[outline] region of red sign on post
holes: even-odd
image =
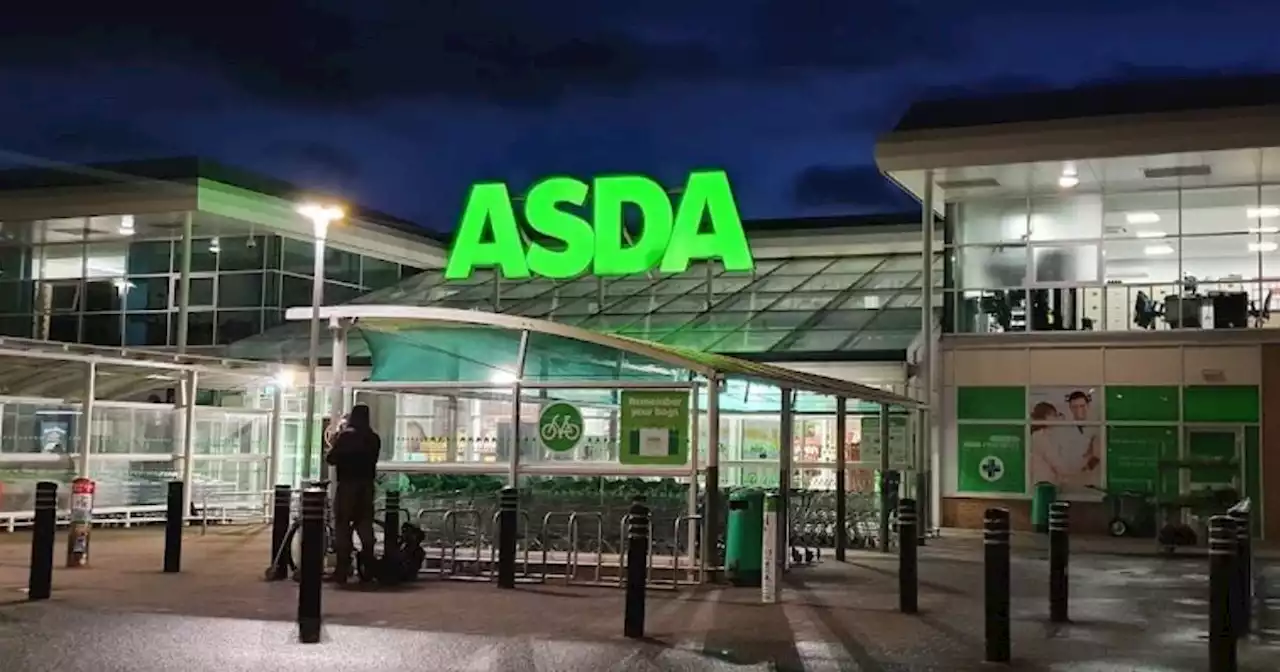
[[[71,484],[70,513],[70,527],[68,537],[66,567],[71,568],[88,566],[90,533],[93,506],[96,484],[88,478],[81,477],[73,480]]]

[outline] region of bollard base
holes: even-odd
[[[298,620],[299,632],[299,639],[301,643],[318,643],[321,639],[321,629],[322,622],[320,618],[303,618]]]

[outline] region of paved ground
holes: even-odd
[[[252,528],[232,528],[186,538],[183,573],[161,575],[162,544],[158,530],[95,531],[91,569],[55,570],[54,600],[36,605],[24,602],[29,536],[0,536],[0,603],[0,652],[9,657],[0,669],[35,672],[213,670],[384,670],[388,669],[564,671],[643,670],[862,670],[872,672],[958,672],[982,669],[981,563],[976,540],[961,537],[930,544],[922,554],[921,616],[897,614],[896,558],[872,552],[850,553],[849,563],[835,563],[827,553],[820,565],[791,572],[780,605],[760,605],[758,590],[725,588],[649,593],[648,641],[634,642],[621,638],[622,591],[546,583],[503,592],[490,584],[429,580],[396,591],[325,590],[326,638],[318,645],[298,645],[294,635],[295,583],[265,583],[266,534]],[[1045,564],[1034,544],[1022,542],[1013,566],[1014,669],[1058,672],[1136,670],[1165,672],[1205,670],[1205,561],[1201,555],[1162,559],[1081,553],[1072,558],[1073,625],[1056,628],[1045,623]],[[1241,646],[1242,670],[1276,670],[1280,633],[1265,619],[1259,636]]]

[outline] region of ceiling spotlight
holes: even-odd
[[[1079,184],[1079,180],[1075,164],[1069,162],[1064,164],[1061,176],[1058,178],[1058,183],[1061,188],[1073,188]]]
[[[1163,231],[1153,230],[1143,230],[1135,232],[1135,236],[1140,239],[1157,239],[1166,237],[1167,233]]]
[[[1247,245],[1250,252],[1271,252],[1276,251],[1279,246],[1276,242],[1267,241],[1263,242],[1252,242]]]
[[[1144,254],[1151,256],[1155,256],[1172,254],[1174,252],[1174,248],[1169,245],[1156,245],[1152,246],[1149,246],[1144,249]]]
[[[121,221],[118,228],[118,233],[121,235],[133,235],[135,232],[135,223],[134,216],[130,214],[126,214],[121,216]]]
[[[209,252],[213,254],[217,254],[221,252],[220,239],[219,237],[215,237],[211,239],[209,247]]]
[[[1126,214],[1126,221],[1130,224],[1151,224],[1158,223],[1161,219],[1158,213],[1152,212],[1131,212]]]

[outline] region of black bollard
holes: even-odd
[[[1231,508],[1229,514],[1235,523],[1237,540],[1233,589],[1233,602],[1235,606],[1232,616],[1233,630],[1237,637],[1247,637],[1251,629],[1253,588],[1250,515],[1246,502]]]
[[[902,613],[913,614],[918,612],[918,569],[917,528],[919,524],[916,508],[916,501],[912,499],[901,499],[899,507],[898,521],[899,527],[899,579],[900,609]]]
[[[1209,592],[1209,672],[1237,672],[1237,642],[1231,620],[1231,598],[1237,541],[1234,520],[1228,516],[1212,516],[1209,522]]]
[[[182,542],[182,530],[184,522],[183,503],[185,488],[183,481],[176,480],[168,482],[167,497],[167,506],[165,526],[165,542],[163,558],[163,573],[179,573],[181,566]]]
[[[515,572],[518,529],[518,490],[512,486],[506,486],[501,489],[499,498],[498,545],[497,583],[499,588],[510,589],[515,588]]]
[[[383,584],[392,585],[399,583],[402,578],[402,561],[400,556],[401,510],[401,496],[399,490],[387,490],[384,495],[384,537],[383,541],[384,551],[381,560],[373,558],[373,553],[364,554],[375,562],[376,568],[365,568],[371,576],[376,576]]]
[[[986,661],[1006,663],[1011,659],[1010,607],[1010,522],[1008,509],[992,508],[986,510],[984,520],[985,619]]]
[[[287,578],[288,569],[283,552],[290,524],[292,496],[292,488],[288,485],[275,485],[273,496],[272,528],[271,537],[271,555],[268,575],[271,580],[282,580]]]
[[[624,613],[624,635],[629,638],[644,638],[647,567],[647,555],[649,540],[649,508],[640,501],[633,501],[629,511],[629,528],[627,552],[627,580]]]
[[[1065,502],[1055,502],[1050,506],[1049,517],[1049,570],[1050,576],[1049,585],[1050,621],[1054,623],[1069,623],[1069,590],[1068,575],[1069,553],[1069,504]]]
[[[36,484],[31,555],[30,559],[28,593],[28,600],[44,600],[50,598],[54,554],[56,523],[57,483],[43,481]]]
[[[327,492],[320,488],[308,488],[302,492],[301,504],[302,520],[301,529],[302,533],[297,618],[301,643],[315,643],[320,641],[321,623],[322,578],[325,546],[325,512]]]

